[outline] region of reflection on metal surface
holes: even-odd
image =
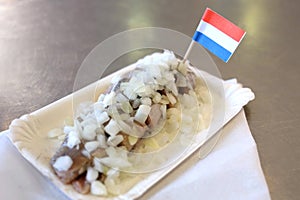
[[[127,28],[130,29],[140,27],[149,27],[153,26],[153,24],[151,20],[151,15],[148,14],[149,10],[147,10],[147,6],[145,5],[142,7],[134,5],[132,7],[132,12],[131,10],[129,18],[127,22]],[[144,9],[142,8],[146,8],[146,10]]]
[[[129,20],[128,21],[128,27],[129,29],[139,27],[148,27],[152,26],[152,24],[150,20],[149,16],[146,16],[145,13],[137,12],[138,13],[134,12],[133,11],[133,16],[130,16]]]
[[[248,5],[247,9],[245,9],[243,13],[245,15],[241,16],[241,22],[245,27],[246,25],[246,31],[250,33],[252,35],[258,36],[261,31],[261,24],[263,24],[265,19],[267,18],[267,13],[263,5],[263,1],[258,1],[260,2],[253,3]]]

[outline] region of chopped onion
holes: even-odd
[[[141,104],[140,99],[135,99],[133,102],[132,106],[134,109],[138,108],[140,104]]]
[[[102,164],[112,167],[117,168],[121,168],[119,169],[123,168],[130,167],[132,164],[127,160],[121,158],[115,157],[107,157],[99,159]]]
[[[122,93],[117,93],[116,98],[116,102],[119,102],[120,103],[128,101],[128,97],[127,99]]]
[[[108,112],[102,112],[98,113],[100,112],[95,112],[96,118],[99,125],[101,125],[109,120],[110,118],[107,113]]]
[[[95,181],[98,177],[98,175],[99,175],[97,170],[96,170],[92,167],[88,167],[86,176],[86,180],[91,183],[91,182]]]
[[[97,127],[95,131],[97,135],[100,134],[104,134],[104,130],[102,126],[101,127]]]
[[[121,120],[118,120],[117,122],[121,131],[128,134],[132,132],[132,127],[128,125],[128,124]],[[126,120],[130,119],[130,116],[126,119]]]
[[[144,124],[151,110],[151,107],[147,105],[140,105],[135,115],[134,119],[138,122],[142,124]]]
[[[116,146],[121,143],[124,139],[122,135],[116,135],[114,136],[110,136],[107,141],[107,144],[111,146]]]
[[[120,128],[116,121],[112,119],[111,119],[107,125],[106,125],[104,129],[109,135],[113,136],[117,134],[120,130]]]
[[[161,94],[157,92],[154,94],[154,95],[153,99],[152,99],[154,103],[159,103],[161,100]]]
[[[75,128],[72,126],[64,126],[63,132],[66,134],[69,134],[69,132],[74,131],[75,131]]]
[[[180,64],[178,67],[178,71],[181,72],[185,77],[187,74],[187,66],[185,64],[181,63]]]
[[[84,145],[86,150],[90,153],[97,149],[100,145],[99,141],[93,141],[85,143],[85,145]]]
[[[102,134],[98,134],[97,136],[97,140],[99,143],[99,147],[102,148],[107,148],[106,137],[106,136]]]
[[[79,134],[77,132],[73,131],[71,131],[70,133],[69,131],[67,143],[66,145],[71,149],[75,146],[79,144],[80,144],[81,141],[80,140]]]
[[[86,150],[84,148],[81,152],[81,154],[85,156],[85,157],[90,159],[91,157],[90,153]]]
[[[167,92],[167,94],[166,94],[168,98],[168,99],[173,106],[177,101],[176,99],[171,93]]]
[[[94,115],[90,116],[86,116],[86,118],[83,118],[85,119],[81,122],[81,126],[84,127],[88,125],[92,125],[91,124],[96,126],[97,122],[94,116]]]
[[[86,125],[83,129],[83,131],[81,135],[83,139],[88,140],[94,140],[96,136],[96,132],[97,126],[94,124],[90,124]]]
[[[176,76],[177,80],[176,78],[176,83],[177,87],[187,87],[188,85],[187,84],[187,80],[183,74],[179,73],[177,73]]]
[[[178,90],[176,85],[174,81],[169,81],[167,85],[165,86],[176,96],[178,96]]]
[[[101,173],[105,172],[104,171],[104,167],[101,163],[98,158],[94,157],[93,162],[94,169]]]
[[[104,196],[107,195],[107,190],[104,184],[99,181],[93,181],[91,184],[91,193],[94,195]]]
[[[145,105],[151,106],[152,102],[150,98],[148,97],[144,97],[146,98],[142,98],[141,101],[142,104]]]
[[[123,101],[121,104],[121,108],[124,112],[129,114],[129,113],[133,112],[133,108],[132,108],[130,103],[128,102],[130,101]]]
[[[106,94],[103,100],[103,103],[106,107],[107,105],[111,105],[116,102],[114,101],[115,99],[115,94],[116,96],[115,92],[111,91],[113,92],[111,92],[108,94]]]
[[[162,95],[162,98],[160,102],[162,104],[169,104],[169,100],[166,95]]]
[[[104,111],[105,107],[106,106],[102,103],[104,102],[97,102],[95,103],[93,109],[94,107],[94,111],[96,111],[100,112]]]
[[[67,155],[65,156],[58,157],[53,165],[54,168],[59,171],[67,171],[71,167],[73,163],[72,159],[68,156]]]

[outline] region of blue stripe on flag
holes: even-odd
[[[193,37],[193,40],[196,41],[202,45],[215,55],[217,56],[225,62],[227,62],[232,54],[232,53],[217,43],[215,42],[205,35],[203,33],[196,31]]]

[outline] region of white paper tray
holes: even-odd
[[[57,101],[39,110],[15,120],[11,123],[10,130],[8,135],[14,145],[22,155],[25,158],[40,172],[45,176],[66,195],[72,199],[85,199],[89,200],[96,199],[132,199],[137,198],[147,191],[151,187],[173,170],[188,157],[199,148],[241,110],[249,101],[254,99],[254,95],[250,89],[244,88],[234,79],[227,81],[223,81],[202,71],[202,76],[204,76],[207,83],[210,88],[210,92],[218,98],[218,94],[213,93],[217,90],[214,82],[221,81],[224,87],[225,103],[225,112],[224,119],[219,124],[218,121],[205,138],[200,140],[192,145],[176,162],[169,166],[158,171],[146,175],[142,175],[142,180],[135,185],[126,193],[118,197],[106,198],[101,198],[90,195],[81,195],[74,191],[70,185],[65,185],[61,183],[52,170],[49,163],[50,159],[60,145],[59,141],[49,140],[47,135],[48,131],[57,127],[61,127],[64,120],[68,117],[72,116],[73,106],[73,98],[76,97],[76,101],[85,101],[94,97],[95,93],[95,88],[97,88],[96,93],[99,94],[109,85],[110,80],[114,74],[107,77]],[[133,65],[115,73],[124,73],[132,69]],[[102,87],[96,87],[100,85]]]

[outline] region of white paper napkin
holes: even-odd
[[[195,199],[224,200],[266,200],[270,199],[269,192],[261,167],[255,142],[249,129],[245,116],[244,111],[241,111],[232,121],[223,128],[221,137],[214,149],[208,156],[200,161],[198,152],[195,154],[176,170],[169,175],[169,177],[163,180],[150,190],[144,197],[146,199],[150,198],[154,200],[165,199],[187,199],[191,200]]]
[[[243,110],[228,124],[222,129],[222,136],[213,150],[206,158],[200,160],[198,152],[192,156],[164,179],[147,192],[141,199],[151,199],[155,200],[164,199],[183,199],[236,200],[240,199],[247,200],[266,200],[270,199],[268,188],[261,168],[256,146],[248,126]],[[1,179],[0,186],[0,199],[19,200],[19,199],[28,200],[37,199],[41,200],[60,199],[68,199],[21,156],[3,132],[0,136],[0,175]]]

